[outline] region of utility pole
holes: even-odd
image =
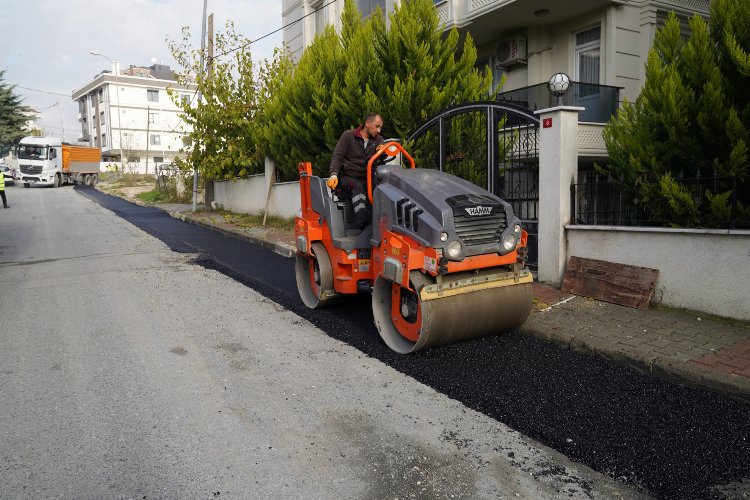
[[[212,95],[213,91],[214,58],[214,27],[213,22],[214,18],[213,13],[208,16],[208,57],[207,61],[208,81],[208,90]],[[214,189],[213,178],[211,175],[207,174],[204,179],[204,203],[207,209],[211,207],[211,204],[214,200]]]
[[[205,64],[205,52],[206,28],[207,0],[204,0],[202,23],[201,48],[200,69],[201,74],[198,81],[202,83]],[[198,173],[198,170],[194,164],[193,188],[192,212],[197,212]],[[198,106],[201,106],[202,100],[200,85],[197,93],[198,99]]]
[[[146,156],[145,173],[148,174],[148,159],[150,139],[150,107],[151,106],[147,107],[147,120],[146,143]]]
[[[214,49],[214,36],[213,17],[213,13],[208,16],[208,58],[207,62],[208,78],[209,83],[212,84],[213,75]]]
[[[60,118],[61,132],[62,140],[64,143],[65,139],[65,135],[64,118],[61,101],[58,98],[57,103],[57,105],[59,110]]]

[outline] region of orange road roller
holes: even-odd
[[[499,333],[520,326],[530,315],[532,304],[532,275],[525,265],[527,253],[527,235],[507,202],[468,181],[435,169],[417,168],[413,159],[399,142],[386,142],[368,163],[367,192],[371,213],[371,224],[362,229],[354,223],[351,201],[345,193],[331,194],[324,179],[313,175],[311,163],[300,163],[301,215],[295,219],[296,253],[296,281],[301,300],[310,308],[325,307],[345,296],[360,293],[371,293],[374,320],[384,342],[394,351],[404,354],[427,348]],[[374,164],[386,157],[388,162],[400,156],[403,164],[383,164],[375,168]]]

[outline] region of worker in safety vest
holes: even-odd
[[[7,201],[5,190],[5,179],[4,175],[0,171],[0,196],[2,199],[4,208],[9,208]]]

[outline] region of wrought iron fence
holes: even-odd
[[[674,179],[687,189],[700,213],[697,221],[681,220],[675,216],[671,218],[663,216],[664,212],[654,207],[654,202],[644,203],[620,181],[594,173],[579,174],[579,184],[571,184],[571,212],[575,215],[573,224],[590,225],[670,227],[678,226],[707,227],[733,229],[750,229],[750,220],[747,215],[738,211],[741,205],[738,178],[714,175],[710,176],[686,178],[682,174]],[[706,194],[707,190],[714,196],[722,192],[726,199],[724,204],[718,203],[715,208],[711,206],[711,201]]]

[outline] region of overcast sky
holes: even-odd
[[[188,25],[194,38],[193,46],[200,47],[200,40],[203,0],[0,0],[0,69],[5,70],[5,83],[17,85],[16,92],[24,98],[23,103],[40,111],[40,124],[48,135],[60,136],[62,131],[58,101],[62,107],[66,140],[75,141],[80,135],[77,104],[71,100],[71,93],[93,79],[100,71],[111,69],[111,63],[104,58],[88,54],[91,49],[119,62],[122,69],[130,65],[149,66],[155,62],[169,65],[178,70],[164,39],[181,40],[181,27]],[[253,40],[281,27],[281,0],[208,0],[208,14],[214,13],[214,31],[223,30],[227,19],[233,20],[237,32]],[[281,46],[283,35],[279,32],[251,46],[253,59],[271,58],[274,47]]]

